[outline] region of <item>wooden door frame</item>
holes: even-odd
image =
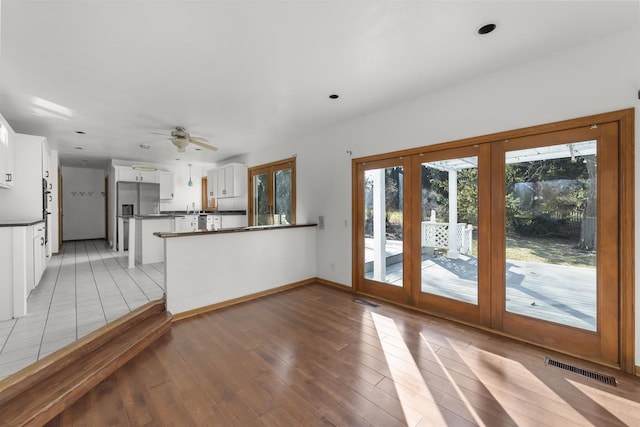
[[[296,157],[293,157],[249,168],[247,171],[248,193],[248,225],[252,227],[254,210],[253,201],[253,183],[252,179],[254,175],[266,173],[268,178],[269,217],[269,225],[273,224],[274,220],[275,189],[274,186],[274,172],[286,169],[291,169],[291,194],[292,224],[296,224]]]
[[[356,194],[358,194],[358,164],[396,157],[408,156],[433,151],[477,144],[489,143],[507,139],[587,126],[598,123],[618,122],[619,151],[618,212],[619,219],[618,223],[619,235],[618,249],[619,259],[619,362],[616,366],[626,373],[634,374],[636,370],[635,363],[635,312],[634,308],[635,292],[635,267],[634,263],[635,253],[635,193],[634,159],[635,155],[635,112],[634,108],[620,110],[502,132],[405,150],[352,159],[352,284],[354,293],[363,293],[358,288],[360,270],[357,249],[358,236],[356,224],[358,223]],[[496,330],[461,321],[468,325],[484,329],[493,333],[509,336],[520,341],[526,341],[519,337],[515,337]],[[441,317],[441,314],[420,310]],[[537,342],[533,344],[545,347]],[[603,362],[595,360],[598,364]]]
[[[489,170],[491,158],[491,145],[486,143],[451,148],[446,150],[430,151],[412,157],[413,165],[413,170],[420,170],[422,163],[474,156],[478,158],[478,234],[478,304],[476,305],[437,295],[425,293],[421,291],[421,263],[414,263],[412,274],[420,284],[412,288],[412,298],[416,307],[428,311],[437,312],[446,317],[453,315],[457,319],[486,327],[490,327],[491,311],[491,303],[489,286],[491,282],[491,271],[481,261],[491,253],[490,240],[488,234],[491,229],[491,210],[490,205],[491,175],[485,172]],[[413,206],[411,214],[411,223],[419,224],[423,216],[422,209],[421,192],[422,184],[418,175],[413,173],[412,178],[416,180],[411,183]],[[411,235],[413,248],[421,248],[421,232],[414,231]]]
[[[494,142],[492,169],[493,185],[492,192],[494,212],[494,222],[492,256],[492,283],[496,284],[492,294],[492,328],[551,347],[560,342],[578,355],[598,360],[604,364],[614,365],[618,363],[620,350],[618,333],[619,315],[614,320],[603,313],[618,313],[619,285],[615,287],[606,286],[610,283],[620,283],[615,262],[617,258],[619,207],[617,190],[619,181],[617,123],[599,123],[595,126],[591,125]],[[506,295],[505,279],[506,275],[505,218],[505,154],[511,151],[565,144],[591,140],[598,141],[597,155],[598,171],[597,198],[598,210],[597,219],[598,247],[596,332],[548,321],[530,316],[508,312],[505,307]],[[615,228],[616,234],[605,233],[605,223]]]
[[[411,292],[411,285],[412,275],[408,274],[410,267],[408,260],[412,259],[412,239],[403,238],[403,286],[400,287],[364,278],[364,262],[357,262],[354,268],[356,274],[359,291],[366,294],[374,294],[384,299],[402,304],[414,305],[413,296]],[[412,176],[411,170],[412,166],[410,159],[405,160],[402,156],[368,162],[363,162],[358,165],[357,175],[358,189],[364,188],[364,174],[365,170],[377,169],[402,166],[403,170],[403,176],[408,177]],[[412,223],[411,219],[412,205],[410,190],[410,186],[403,186],[403,236],[412,236]],[[359,220],[353,222],[355,231],[354,250],[364,255],[364,227],[357,227]],[[361,218],[364,214],[364,198],[363,191],[358,190],[353,194],[356,199],[354,207],[355,214],[354,218]]]
[[[109,241],[109,233],[110,235],[109,220],[110,215],[109,212],[109,176],[105,176],[104,181],[105,181],[104,185],[105,203],[105,238],[108,243]]]

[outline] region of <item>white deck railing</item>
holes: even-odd
[[[421,244],[423,248],[434,249],[440,249],[444,248],[457,250],[460,254],[472,255],[472,235],[473,227],[471,224],[461,223],[457,223],[457,248],[449,248],[449,223],[426,221],[421,222]]]

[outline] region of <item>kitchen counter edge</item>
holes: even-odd
[[[31,226],[45,221],[42,217],[38,219],[32,219],[28,220],[22,219],[0,219],[0,227],[12,227]]]
[[[152,233],[156,236],[162,238],[167,238],[191,236],[197,235],[218,234],[245,232],[250,232],[280,229],[286,229],[308,227],[314,227],[318,224],[312,223],[310,224],[278,225],[266,226],[261,226],[241,227],[216,230],[203,230],[179,232],[160,232]]]

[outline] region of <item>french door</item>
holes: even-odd
[[[405,217],[405,212],[409,212],[411,203],[405,180],[411,168],[410,163],[400,157],[384,160],[358,164],[358,190],[355,209],[360,220],[357,244],[357,252],[362,255],[355,267],[361,280],[359,287],[363,292],[377,295],[404,304],[410,303],[408,264],[404,261],[411,258],[411,240],[404,236],[409,236],[411,224]]]
[[[490,271],[488,262],[491,258],[490,240],[487,233],[490,229],[490,151],[490,144],[477,144],[472,146],[422,153],[413,157],[415,175],[412,193],[416,202],[413,207],[412,216],[415,230],[412,236],[415,247],[420,249],[413,259],[411,274],[416,279],[412,291],[413,300],[416,307],[484,326],[490,326]]]
[[[619,123],[614,121],[543,132],[448,148],[444,145],[389,158],[354,161],[354,283],[358,292],[413,306],[432,313],[489,328],[531,342],[609,364],[620,364],[620,202]]]
[[[492,189],[494,212],[492,227],[492,282],[501,286],[494,286],[492,328],[550,346],[560,345],[580,354],[614,364],[618,362],[619,295],[618,248],[618,123],[606,123],[575,129],[512,139],[495,143],[492,161],[494,179]]]

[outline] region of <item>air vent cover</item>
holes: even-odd
[[[614,377],[601,374],[597,372],[586,369],[580,368],[576,366],[566,363],[555,360],[545,356],[544,364],[547,365],[552,366],[577,374],[585,377],[590,378],[608,385],[616,386],[616,381]]]

